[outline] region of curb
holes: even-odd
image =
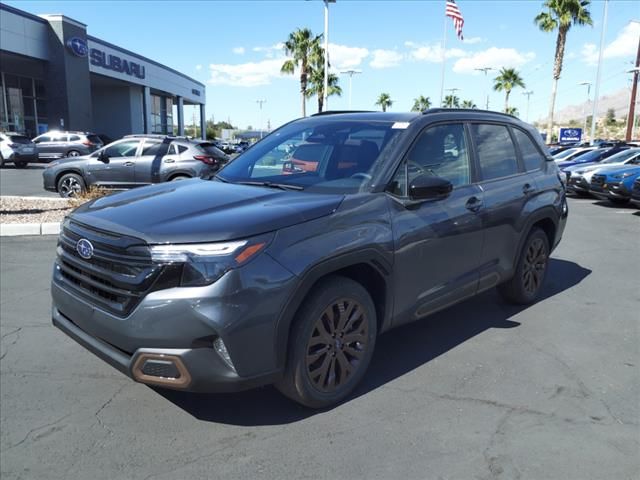
[[[0,224],[0,237],[13,236],[47,235],[59,235],[61,227],[61,222],[52,222],[50,223],[4,223]]]

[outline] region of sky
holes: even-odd
[[[540,32],[532,20],[542,9],[542,0],[457,0],[465,20],[463,42],[456,37],[451,20],[444,17],[445,1],[338,0],[330,5],[329,33],[331,65],[336,71],[361,70],[352,80],[352,109],[376,110],[375,101],[381,92],[389,93],[393,101],[390,111],[408,111],[418,95],[428,96],[437,105],[440,99],[443,31],[446,27],[445,54],[445,89],[454,89],[462,100],[470,99],[483,108],[488,92],[491,109],[503,109],[505,95],[491,90],[493,71],[486,76],[474,69],[485,67],[512,67],[518,69],[526,84],[526,89],[513,89],[510,104],[518,108],[521,118],[527,120],[527,96],[522,92],[531,91],[528,116],[530,121],[545,117],[548,112],[556,34]],[[4,1],[10,5],[35,14],[61,13],[88,25],[88,33],[162,63],[206,84],[206,116],[216,121],[227,120],[242,128],[276,127],[301,115],[298,75],[280,75],[280,67],[286,59],[282,44],[294,29],[307,27],[319,35],[324,30],[324,6],[321,0],[187,1],[166,0],[159,1]],[[611,0],[609,4],[600,95],[631,88],[631,75],[640,33],[640,1]],[[592,1],[590,7],[594,25],[569,30],[563,71],[558,88],[557,109],[586,101],[587,90],[580,82],[595,82],[598,51],[603,20],[603,1]],[[342,96],[329,98],[330,110],[349,109],[349,77],[341,74]],[[316,99],[307,102],[307,113],[317,111]],[[257,100],[264,100],[261,113]],[[187,122],[191,114],[185,111]]]

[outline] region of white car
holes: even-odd
[[[35,144],[26,136],[12,132],[4,132],[0,134],[0,166],[4,166],[6,162],[13,162],[16,168],[25,168],[31,162],[37,162],[38,158]]]
[[[640,148],[632,148],[620,152],[600,162],[594,164],[578,165],[565,169],[567,176],[567,188],[569,192],[580,194],[585,194],[589,192],[590,185],[592,176],[596,173],[616,168],[622,165],[629,164],[633,164],[640,165]]]
[[[590,151],[596,150],[599,147],[577,147],[562,151],[553,157],[556,162],[562,162],[567,161],[573,159]]]

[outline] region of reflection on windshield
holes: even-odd
[[[600,163],[614,163],[623,162],[630,158],[634,157],[640,153],[640,150],[627,150],[614,155]]]
[[[394,122],[382,121],[333,120],[325,118],[315,118],[289,124],[273,133],[261,141],[222,170],[219,175],[223,181],[242,183],[272,185],[291,185],[314,191],[326,190],[334,192],[344,192],[357,191],[361,185],[371,178],[374,165],[382,156],[381,154],[403,130],[392,128]]]

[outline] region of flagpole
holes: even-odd
[[[447,21],[448,19],[445,13],[444,20],[443,30],[442,51],[442,65],[441,80],[440,103],[441,108],[444,100],[444,91],[445,73],[446,51],[446,43]]]

